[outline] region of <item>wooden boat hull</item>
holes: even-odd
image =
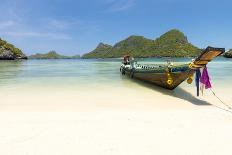
[[[171,90],[175,89],[175,88],[189,77],[194,74],[195,70],[188,68],[184,71],[174,72],[170,72],[170,74],[172,78],[173,82],[172,84],[168,84],[168,79],[167,72],[163,72],[147,71],[135,71],[131,69],[125,68],[122,67],[121,69],[122,73],[128,75],[129,77],[138,79],[143,81],[146,82],[162,87],[166,89],[170,89]]]
[[[126,56],[124,57],[124,61],[120,69],[123,75],[126,74],[130,76],[131,78],[135,78],[143,81],[151,83],[164,88],[169,89],[171,90],[175,88],[189,77],[190,78],[188,82],[189,83],[191,83],[193,79],[192,78],[193,75],[196,70],[197,69],[205,67],[207,64],[209,62],[226,51],[225,50],[224,48],[217,48],[208,46],[201,54],[201,55],[192,62],[188,64],[184,65],[174,66],[169,64],[165,66],[158,66],[140,65],[128,62],[130,56]]]

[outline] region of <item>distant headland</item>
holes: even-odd
[[[43,54],[38,53],[30,56],[27,58],[32,59],[79,59],[81,58],[80,55],[68,56],[61,55],[59,54],[55,51],[50,51],[50,52]]]

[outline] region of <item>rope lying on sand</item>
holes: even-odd
[[[228,108],[223,108],[216,105],[212,105],[214,106],[215,106],[215,107],[230,113],[232,114],[232,111],[229,109],[232,109],[231,107],[220,99],[212,89],[210,89],[212,93],[221,103],[227,107]]]
[[[232,109],[231,107],[220,99],[212,89],[210,89],[214,96],[223,104],[229,109]]]

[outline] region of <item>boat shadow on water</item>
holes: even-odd
[[[209,103],[209,102],[201,100],[196,97],[187,91],[180,87],[175,88],[177,89],[171,90],[165,89],[163,88],[149,83],[135,79],[129,79],[132,80],[138,84],[142,86],[150,89],[157,92],[157,91],[160,92],[165,95],[176,97],[187,101],[195,105],[202,106],[210,106],[213,105]]]

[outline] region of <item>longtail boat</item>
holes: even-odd
[[[197,69],[202,68],[204,68],[211,60],[225,52],[225,48],[217,48],[208,46],[196,59],[191,60],[193,61],[187,64],[175,65],[174,65],[170,62],[164,65],[159,65],[155,64],[151,65],[150,64],[146,65],[143,65],[139,64],[135,61],[128,55],[124,56],[124,60],[120,68],[122,75],[128,75],[129,77],[138,79],[143,81],[148,82],[161,87],[172,90],[174,89],[184,81],[187,79],[187,82],[190,84],[193,80],[193,76]]]

